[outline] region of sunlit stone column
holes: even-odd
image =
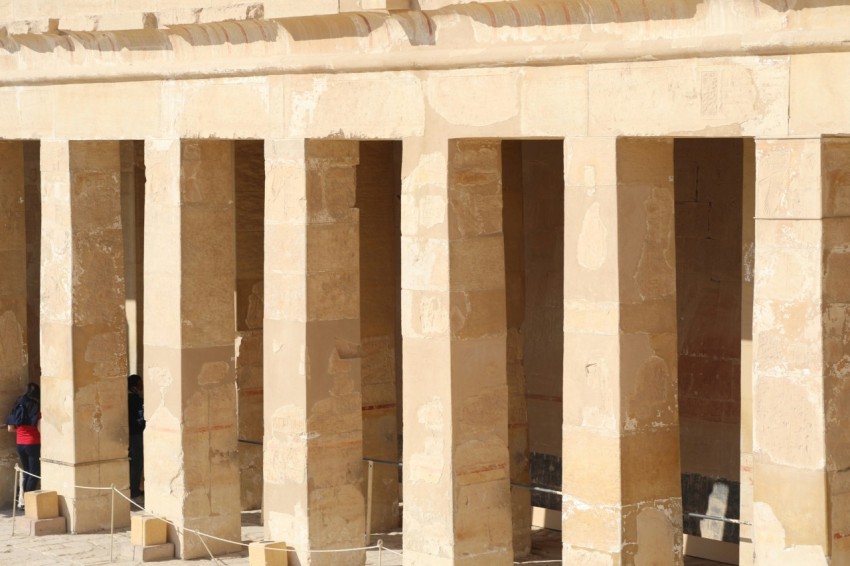
[[[490,140],[443,140],[430,149],[410,141],[404,145],[402,207],[402,320],[404,363],[404,565],[496,565],[513,563],[508,450],[508,394],[506,372],[506,318],[500,141]]]
[[[232,541],[241,541],[234,357],[235,319],[234,303],[235,281],[234,189],[233,145],[230,141],[148,140],[145,147],[146,185],[144,289],[144,364],[146,429],[145,434],[145,489],[147,509],[187,529],[193,529]],[[234,545],[207,538],[203,545],[198,536],[171,528],[170,539],[176,543],[178,557],[189,559],[208,555],[206,547],[217,554],[238,550]]]
[[[70,532],[91,532],[110,528],[111,492],[88,490],[80,486],[128,488],[126,376],[127,372],[123,253],[120,190],[120,142],[44,140],[41,144],[42,196],[42,301],[41,306],[42,426],[42,488],[59,491],[61,512],[67,519]],[[124,498],[116,498],[115,526],[129,525],[129,506]]]
[[[795,564],[806,565],[843,564],[850,560],[850,384],[850,342],[847,337],[850,320],[850,141],[842,138],[756,140],[756,269],[753,327],[753,502],[753,539],[756,565]]]
[[[28,381],[27,331],[27,274],[25,217],[24,143],[19,141],[0,141],[0,266],[0,368],[0,411],[4,416],[11,409],[17,396],[21,395]],[[14,434],[3,434],[0,438],[0,506],[9,507],[12,501],[13,467],[18,461]]]
[[[363,547],[365,530],[363,483],[360,357],[358,212],[354,207],[358,145],[355,141],[297,140],[266,140],[265,284],[264,353],[264,513],[266,538],[291,544],[297,552],[289,556],[290,564],[347,566],[365,563],[365,552],[313,553],[309,551]]]
[[[674,210],[672,140],[652,139],[578,138],[565,140],[565,250],[563,482],[563,564],[646,564],[673,565],[682,563],[681,500],[676,368],[677,364],[676,327]]]

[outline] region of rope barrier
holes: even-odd
[[[114,511],[116,494],[138,510],[163,521],[174,528],[182,535],[191,534],[195,535],[204,547],[212,561],[216,564],[225,564],[213,554],[205,539],[213,540],[243,548],[248,548],[251,544],[240,541],[234,541],[192,529],[184,527],[165,517],[155,514],[136,502],[112,485],[108,487],[86,486],[73,485],[72,488],[102,491],[110,491],[112,499],[111,503],[110,546],[110,562],[114,562]],[[383,551],[399,556],[403,556],[402,552],[385,547],[383,540],[379,539],[375,545],[341,549],[308,549],[304,552],[315,553],[337,553],[358,552],[372,550],[378,550],[378,565],[382,565],[382,555]],[[22,486],[25,475],[42,480],[41,476],[23,470],[16,464],[14,468],[15,476],[15,498],[23,497],[23,491],[17,492],[19,480]],[[560,564],[561,560],[542,560],[538,561],[514,562],[515,565],[538,564]],[[267,551],[275,551],[296,553],[300,550],[293,548],[268,548]],[[13,517],[12,536],[15,536],[15,516],[17,505],[13,505]],[[395,462],[379,461],[378,463],[396,464]]]
[[[213,562],[217,564],[224,564],[210,550],[205,539],[214,540],[244,548],[248,548],[250,544],[239,541],[234,541],[199,531],[199,530],[182,527],[173,521],[153,513],[134,501],[113,485],[109,487],[84,486],[74,485],[72,488],[107,491],[112,491],[112,497],[110,534],[114,538],[114,496],[117,494],[139,510],[163,521],[175,528],[181,534],[193,534],[198,537]],[[383,540],[376,545],[341,549],[308,549],[304,552],[315,553],[338,553],[355,552],[371,550],[378,550],[380,560],[380,551],[385,550],[400,555],[399,553],[383,547]],[[22,470],[16,463],[15,467],[16,483],[18,474],[31,476],[41,480],[41,476]],[[298,553],[296,548],[270,548],[266,550]],[[111,541],[110,548],[110,561],[113,561],[113,550]],[[12,536],[14,536],[14,508],[13,511],[13,527]]]

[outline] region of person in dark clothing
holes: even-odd
[[[40,386],[34,383],[29,383],[25,394],[17,399],[15,407],[7,420],[7,431],[16,432],[16,445],[22,468],[25,472],[23,482],[23,492],[38,490],[40,471],[40,433],[38,425],[41,418],[40,405]]]
[[[143,399],[141,393],[143,389],[143,380],[139,375],[133,374],[128,376],[128,405],[129,431],[130,485],[130,498],[136,498],[144,495],[140,488],[143,470],[144,454],[143,432],[146,424],[144,417]]]

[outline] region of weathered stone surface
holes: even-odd
[[[28,348],[31,335],[28,331],[27,246],[25,195],[25,158],[23,142],[1,141],[0,146],[0,220],[0,255],[4,267],[0,272],[0,409],[10,410],[16,398],[25,391],[28,380]],[[14,434],[0,436],[0,492],[0,502],[8,505],[12,502],[14,466],[17,462]]]
[[[118,142],[48,141],[41,142],[42,192],[42,308],[41,312],[42,390],[42,487],[60,493],[60,508],[71,532],[90,532],[109,528],[109,513],[101,513],[110,507],[110,492],[86,490],[75,486],[115,485],[119,490],[127,487],[126,329],[120,187],[120,152]],[[115,525],[129,525],[129,506],[124,500],[116,503]]]
[[[603,200],[613,213],[605,216],[614,237],[611,247],[617,251],[599,261],[580,263],[565,284],[565,317],[573,310],[589,311],[603,309],[612,311],[610,323],[596,329],[583,324],[567,328],[564,339],[564,389],[573,392],[564,402],[563,535],[565,560],[607,563],[645,563],[676,564],[682,561],[675,328],[654,322],[675,313],[675,252],[672,191],[673,149],[671,140],[621,139],[615,145],[599,140],[572,139],[565,141],[567,160],[566,179],[579,179],[578,187],[567,190],[566,209],[570,210],[571,198],[587,203],[586,197]],[[616,187],[596,186],[593,173],[584,163],[616,162]],[[600,270],[610,270],[614,287],[610,296],[589,293]],[[568,250],[588,224],[566,220],[565,246]],[[634,316],[647,309],[659,312],[657,317]],[[605,152],[592,159],[589,152],[601,149]],[[581,460],[570,462],[570,454],[581,454]],[[582,210],[591,211],[597,206],[594,202]]]
[[[405,564],[442,564],[462,560],[469,563],[511,564],[511,500],[507,481],[510,476],[507,433],[508,403],[506,359],[505,281],[501,202],[501,145],[498,141],[460,140],[450,142],[447,154],[438,161],[444,166],[423,171],[419,168],[433,159],[428,153],[405,157],[403,194],[406,199],[419,197],[420,187],[428,191],[442,186],[443,203],[447,207],[437,232],[429,220],[423,226],[415,208],[408,208],[402,200],[402,236],[415,236],[422,226],[431,239],[445,242],[448,254],[438,245],[435,261],[448,262],[451,277],[440,282],[440,289],[448,296],[437,302],[429,289],[404,287],[410,303],[403,303],[403,319],[418,318],[415,310],[426,308],[447,322],[409,339],[405,333],[404,377],[405,449],[404,454],[405,536]],[[402,247],[402,278],[417,257],[406,254]],[[471,201],[483,203],[481,207],[464,205]],[[469,324],[480,316],[488,322]]]
[[[356,548],[362,545],[365,526],[361,372],[358,216],[354,200],[356,188],[355,168],[359,159],[358,143],[349,141],[278,140],[266,143],[266,254],[265,287],[277,291],[265,297],[264,342],[264,515],[267,540],[285,540],[296,549],[298,560],[319,565],[364,563],[366,553],[310,553],[312,549]],[[292,261],[281,263],[272,259],[279,248],[290,248]],[[299,232],[298,246],[280,236]]]
[[[850,231],[841,189],[846,172],[850,145],[827,137],[821,140],[768,140],[757,142],[757,167],[761,178],[782,178],[792,166],[796,174],[782,189],[788,196],[780,201],[791,206],[769,209],[756,222],[756,269],[753,327],[753,506],[755,565],[778,560],[808,561],[812,564],[843,561],[848,553],[847,545],[832,543],[841,540],[847,528],[846,518],[829,510],[834,506],[843,508],[844,492],[842,471],[850,460],[846,438],[846,396],[842,378],[848,355],[843,322],[848,297],[842,283]],[[757,184],[756,202],[770,199],[777,184]]]
[[[146,429],[145,488],[147,509],[187,529],[198,529],[227,540],[238,541],[240,524],[239,469],[237,449],[235,372],[234,368],[235,310],[234,152],[232,142],[159,140],[146,142],[145,155],[148,183],[147,217],[145,227],[146,249],[160,249],[161,253],[148,255],[145,272],[145,333]],[[195,558],[208,553],[197,537],[169,526],[169,540],[174,541],[179,558]],[[207,539],[206,544],[215,554],[232,550],[234,545]]]

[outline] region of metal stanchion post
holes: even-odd
[[[18,493],[19,485],[18,487],[20,471],[17,465],[15,465],[15,472],[13,488],[13,505],[12,516],[13,520],[12,527],[12,535],[14,538],[15,532],[16,517],[16,513],[18,502]]]
[[[371,537],[371,522],[372,506],[373,484],[373,474],[374,462],[370,461],[368,463],[367,486],[367,496],[366,519],[366,525],[365,546],[369,546]]]
[[[110,493],[111,495],[111,506],[110,529],[110,562],[114,562],[113,550],[114,544],[114,515],[115,493],[115,489],[114,484],[112,484]]]

